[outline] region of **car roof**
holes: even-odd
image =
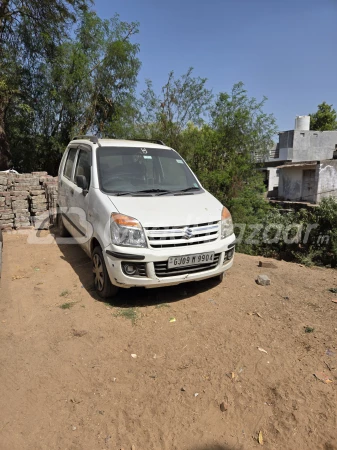
[[[172,150],[171,147],[166,146],[159,143],[154,142],[150,142],[137,140],[130,140],[110,139],[106,139],[98,139],[98,145],[102,147],[138,147],[155,148],[159,148],[168,150]],[[89,143],[87,142],[94,143],[89,139],[82,138],[76,139],[71,141],[71,144],[77,143]]]

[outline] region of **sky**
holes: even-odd
[[[268,99],[264,111],[275,114],[279,131],[294,129],[295,115],[305,115],[316,111],[318,104],[324,101],[337,107],[337,0],[151,0],[96,0],[94,8],[101,18],[111,18],[116,12],[124,22],[139,21],[140,31],[132,40],[140,44],[139,57],[142,63],[139,78],[138,90],[143,90],[145,79],[151,79],[158,93],[172,69],[177,77],[181,75],[190,67],[194,67],[194,75],[208,78],[207,86],[216,94],[230,91],[234,83],[243,81],[249,96],[261,100],[265,95]]]

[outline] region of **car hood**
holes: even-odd
[[[108,196],[115,208],[117,212],[136,218],[145,227],[172,226],[178,226],[198,224],[221,220],[222,204],[210,194],[207,192],[199,194],[187,195],[174,195],[152,196],[140,197],[136,196],[132,197],[126,196]]]

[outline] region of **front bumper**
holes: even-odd
[[[118,247],[111,244],[104,249],[104,256],[107,269],[112,284],[117,286],[126,288],[135,287],[141,287],[151,288],[165,286],[175,285],[186,282],[201,280],[217,276],[227,270],[233,265],[234,255],[230,260],[226,261],[226,254],[229,250],[234,249],[235,236],[234,234],[224,239],[215,241],[211,243],[182,247],[174,247],[157,249],[145,248]],[[208,270],[196,271],[188,273],[171,276],[160,277],[156,275],[155,267],[155,263],[167,261],[170,256],[180,256],[200,253],[213,252],[219,255],[217,266]],[[146,276],[129,276],[124,273],[122,267],[122,263],[130,263],[134,262],[138,264],[143,263],[146,269]],[[191,266],[195,269],[196,266]]]

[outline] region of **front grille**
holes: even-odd
[[[149,244],[153,248],[164,248],[188,246],[213,242],[219,238],[219,222],[217,221],[191,225],[164,227],[147,227],[145,229]]]
[[[220,254],[215,254],[214,259],[211,263],[207,263],[193,266],[176,268],[172,268],[168,269],[167,264],[168,266],[168,261],[156,262],[154,264],[155,272],[157,277],[165,277],[183,275],[187,274],[191,274],[205,271],[210,270],[216,268],[219,262]]]
[[[145,277],[147,276],[146,269],[146,264],[144,263],[137,263],[138,276]]]

